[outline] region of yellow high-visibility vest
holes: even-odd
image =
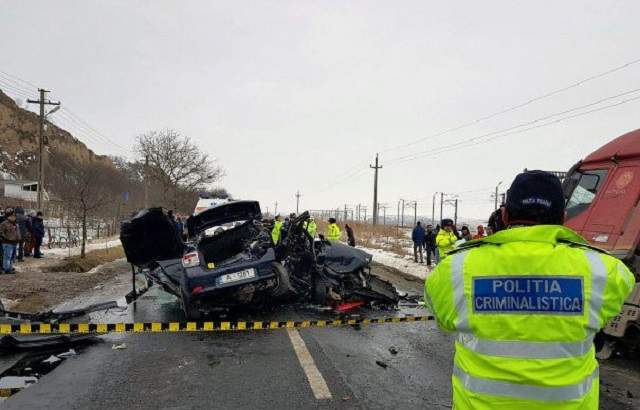
[[[598,365],[593,344],[594,335],[618,313],[635,284],[634,276],[622,262],[603,252],[591,248],[579,235],[567,228],[555,224],[509,229],[462,246],[441,262],[427,278],[425,284],[425,303],[437,319],[439,326],[446,331],[457,332],[452,380],[454,409],[463,409],[536,409],[597,409],[599,389]]]

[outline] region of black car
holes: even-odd
[[[187,219],[188,241],[183,243],[172,222],[161,208],[146,209],[122,225],[121,240],[129,262],[146,267],[149,277],[179,298],[186,316],[197,320],[202,313],[242,305],[294,301],[312,301],[329,304],[357,300],[394,304],[398,301],[397,293],[392,285],[370,274],[371,256],[360,250],[335,242],[313,239],[303,227],[310,214],[306,212],[291,221],[286,238],[277,245],[273,244],[271,237],[272,226],[263,222],[258,201],[234,201],[213,207]]]

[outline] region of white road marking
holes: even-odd
[[[297,329],[287,329],[287,331],[295,352],[302,368],[306,376],[314,395],[317,400],[331,399],[332,395],[322,375],[316,366],[312,356],[306,346]]]

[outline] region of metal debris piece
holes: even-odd
[[[377,359],[376,364],[379,366],[385,369],[388,367],[388,364],[382,361],[378,360]]]

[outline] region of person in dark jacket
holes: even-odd
[[[2,270],[7,274],[14,273],[13,262],[16,246],[21,240],[19,229],[16,222],[16,216],[12,209],[10,212],[5,212],[6,220],[0,224],[0,241],[2,244],[3,251]]]
[[[32,229],[35,241],[34,246],[34,258],[42,258],[41,246],[45,235],[45,228],[43,220],[43,212],[37,212],[36,216],[32,218]]]
[[[420,220],[418,221],[412,232],[412,239],[414,246],[413,245],[414,255],[414,259],[417,264],[418,260],[418,252],[420,256],[420,263],[424,263],[423,256],[423,250],[425,239],[425,231],[421,224]]]
[[[29,218],[25,214],[25,210],[21,207],[16,207],[15,209],[16,223],[20,233],[20,240],[17,245],[17,261],[22,262],[24,259],[24,253],[25,243],[31,239],[30,236],[31,227]]]
[[[356,246],[356,242],[353,229],[352,228],[352,227],[347,224],[345,224],[345,228],[347,235],[347,239],[348,245],[354,247]]]
[[[427,265],[430,266],[432,265],[432,254],[433,256],[433,261],[436,261],[436,252],[437,248],[435,238],[436,240],[436,231],[435,233],[433,227],[430,223],[426,228],[425,237],[425,250],[427,261]]]

